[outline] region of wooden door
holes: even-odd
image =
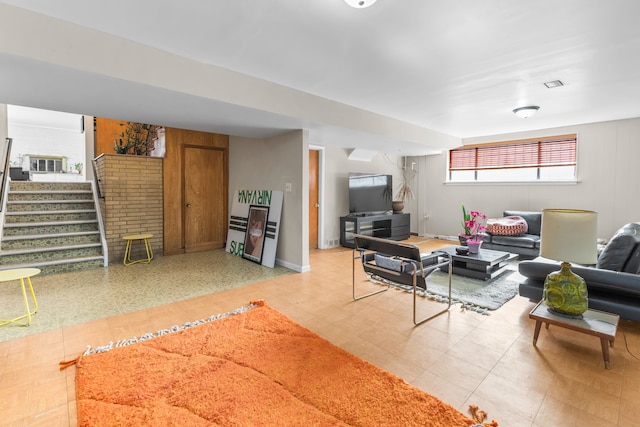
[[[319,180],[319,150],[309,150],[309,248],[313,249],[318,247],[318,224],[319,202],[318,192]]]
[[[224,176],[224,151],[220,149],[191,146],[184,146],[184,169],[184,242],[185,252],[191,252],[208,249],[223,247],[226,233],[226,216],[225,199],[220,196],[226,192]]]

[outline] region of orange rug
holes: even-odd
[[[93,354],[85,354],[77,359],[76,391],[79,426],[139,426],[143,425],[218,426],[295,425],[302,426],[472,426],[481,421],[485,414],[472,407],[473,420],[451,406],[407,383],[401,379],[335,346],[262,302],[257,302],[251,309],[173,333],[166,334]]]

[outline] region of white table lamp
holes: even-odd
[[[545,281],[543,297],[548,307],[553,311],[562,314],[573,316],[579,316],[588,309],[588,294],[585,280],[572,272],[570,263],[585,264],[595,264],[597,260],[597,212],[583,210],[561,209],[544,209],[542,215],[541,247],[540,256],[547,258],[562,261],[561,270],[548,275]]]

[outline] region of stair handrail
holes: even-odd
[[[3,154],[4,164],[0,173],[1,177],[0,198],[0,211],[4,213],[6,208],[6,190],[8,182],[9,177],[10,165],[10,155],[12,142],[12,138],[6,138],[5,144],[3,148]]]
[[[91,182],[93,198],[95,206],[96,211],[96,215],[98,222],[103,255],[103,266],[106,267],[108,266],[108,248],[103,220],[101,212],[100,203],[98,192],[98,186],[95,180]]]
[[[4,226],[6,207],[8,198],[8,194],[10,178],[9,174],[10,164],[10,155],[12,140],[11,138],[6,138],[6,142],[4,148],[3,147],[4,153],[5,164],[2,171],[0,171],[1,178],[0,191],[0,250],[2,245],[2,239]]]
[[[102,199],[104,198],[101,187],[101,181],[98,176],[96,164],[97,164],[97,157],[93,159],[92,158],[91,164],[92,164],[94,180],[96,185],[97,195],[98,198]]]

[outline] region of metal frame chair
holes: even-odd
[[[353,251],[352,276],[353,299],[356,301],[388,290],[391,285],[395,283],[412,286],[413,300],[413,322],[416,326],[434,318],[448,311],[451,306],[451,288],[452,268],[448,268],[448,304],[446,308],[432,315],[419,320],[417,318],[417,287],[427,289],[426,279],[433,271],[452,264],[452,258],[450,254],[436,251],[426,256],[421,254],[419,248],[413,244],[354,234],[355,247]],[[374,275],[381,278],[387,283],[388,287],[360,295],[356,295],[356,259],[360,259],[365,273],[370,277]],[[391,257],[396,261],[397,269],[392,269],[377,265],[373,261],[375,254]],[[424,261],[429,263],[425,268]],[[441,258],[448,258],[442,262]]]

